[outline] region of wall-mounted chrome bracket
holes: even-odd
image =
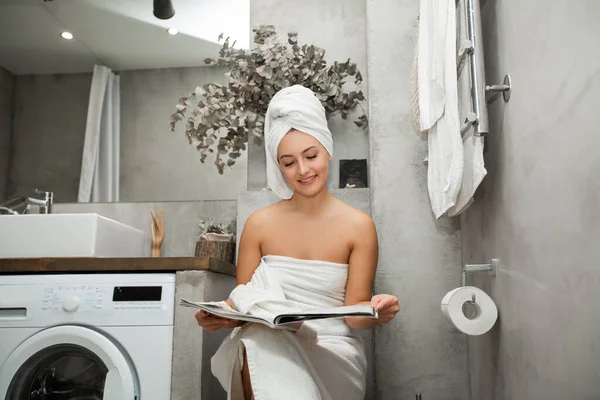
[[[485,89],[487,93],[494,93],[491,97],[487,99],[486,103],[489,104],[493,103],[498,98],[501,93],[505,102],[509,102],[511,95],[511,91],[512,85],[510,75],[506,74],[502,85],[486,85]]]
[[[499,265],[500,261],[499,259],[491,259],[490,263],[484,264],[468,264],[463,266],[462,271],[462,287],[466,286],[466,278],[468,272],[481,271],[487,271],[490,276],[495,276]]]

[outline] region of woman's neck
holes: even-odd
[[[289,200],[289,204],[291,208],[298,212],[309,215],[315,215],[321,213],[328,205],[333,198],[326,186],[325,188],[316,195],[311,197],[306,197],[296,193],[294,193],[293,197]]]

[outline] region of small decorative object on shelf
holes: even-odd
[[[160,257],[161,247],[164,237],[164,214],[162,208],[160,211],[160,220],[154,211],[151,211],[152,219],[151,232],[152,230],[152,236],[151,253],[152,257]]]
[[[339,188],[368,188],[368,184],[367,159],[350,159],[348,160],[339,160],[339,173],[340,175]]]
[[[206,221],[201,219],[199,224],[200,234],[196,243],[195,254],[196,257],[207,257],[216,259],[233,264],[235,251],[235,238],[236,224],[234,220],[228,225],[213,223],[212,218]]]

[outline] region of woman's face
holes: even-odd
[[[281,141],[278,148],[278,155],[279,166],[288,184],[293,191],[304,196],[309,197],[314,196],[323,190],[326,185],[330,156],[326,149],[322,146],[320,142],[312,136],[303,132],[291,129]]]

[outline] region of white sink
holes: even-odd
[[[0,215],[0,258],[36,258],[59,257],[143,257],[149,255],[149,243],[144,232],[140,230],[94,213],[83,214],[42,214]]]

